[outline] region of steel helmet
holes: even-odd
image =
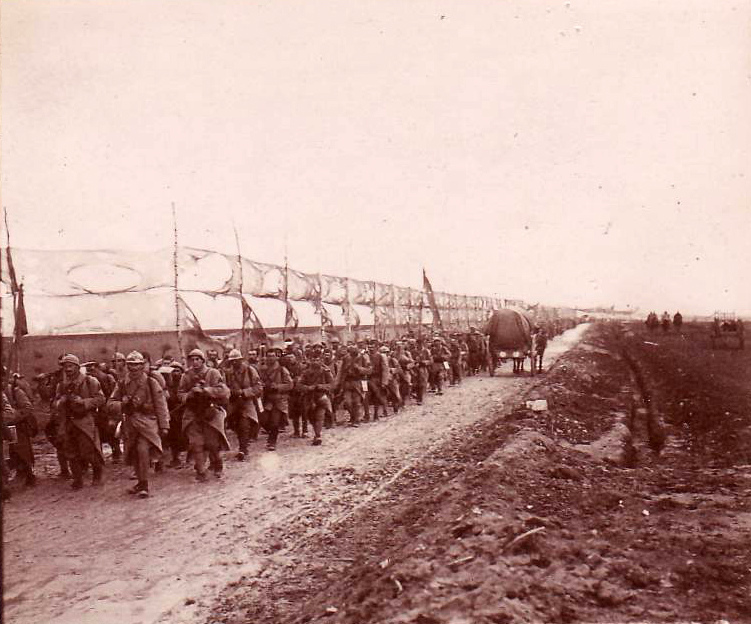
[[[241,353],[238,349],[232,349],[229,353],[227,357],[228,362],[229,361],[241,360],[244,358],[243,357]]]
[[[139,352],[134,350],[129,353],[126,358],[126,364],[144,364],[145,362],[144,356]]]
[[[206,357],[203,351],[197,348],[195,349],[194,349],[188,354],[188,358],[197,357],[201,358],[204,362],[206,361]]]

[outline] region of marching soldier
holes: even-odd
[[[124,379],[127,373],[126,360],[125,355],[119,352],[113,354],[111,361],[112,366],[110,373],[118,382]]]
[[[64,422],[64,449],[73,474],[72,489],[79,489],[83,487],[82,477],[85,467],[90,464],[92,468],[94,485],[101,483],[104,461],[98,432],[95,420],[96,411],[105,404],[105,398],[100,385],[96,378],[84,374],[80,369],[80,359],[71,353],[62,357],[63,375],[56,391],[55,406],[57,412]]]
[[[258,350],[254,349],[248,350],[247,360],[248,364],[252,367],[258,372],[260,373],[259,356]]]
[[[417,363],[417,380],[416,395],[417,405],[422,405],[426,391],[427,391],[431,374],[433,364],[431,351],[420,338],[416,344],[414,358]]]
[[[302,366],[294,352],[290,352],[282,358],[282,366],[287,369],[293,381],[293,388],[289,394],[289,416],[292,421],[293,427],[293,438],[307,437],[307,421],[304,406],[304,393],[298,389],[297,384],[303,370]]]
[[[389,347],[384,345],[379,350],[385,357],[389,372],[388,379],[388,383],[386,387],[387,391],[387,395],[392,405],[395,415],[403,405],[403,398],[401,394],[399,384],[402,374],[401,367],[396,357],[391,354]]]
[[[55,371],[45,374],[45,391],[44,395],[49,403],[50,413],[50,417],[44,429],[45,436],[55,449],[58,463],[60,468],[59,478],[70,479],[71,475],[68,458],[65,453],[64,440],[64,430],[65,426],[64,419],[59,415],[55,406],[55,401],[57,388],[63,377],[63,361],[64,353],[58,357],[58,367]]]
[[[303,394],[305,405],[305,411],[311,423],[314,432],[313,447],[322,444],[321,435],[325,418],[333,413],[330,394],[334,380],[331,370],[323,365],[321,349],[315,348],[311,351],[309,366],[303,373],[298,383],[298,387]]]
[[[118,382],[110,400],[111,410],[119,410],[122,415],[125,432],[125,454],[127,463],[134,466],[137,479],[136,485],[127,491],[142,498],[149,497],[148,471],[151,460],[158,460],[162,453],[161,437],[167,437],[169,429],[169,414],[165,395],[158,381],[145,370],[145,360],[141,353],[133,351],[126,358],[127,373],[123,381]]]
[[[389,369],[387,357],[383,352],[380,352],[375,341],[370,343],[370,361],[371,369],[368,384],[368,393],[372,397],[374,405],[373,420],[378,420],[379,416],[379,408],[383,407],[383,416],[387,417],[387,403],[386,394],[388,389],[389,379]],[[366,420],[369,420],[369,414],[366,414]]]
[[[261,378],[263,383],[264,392],[263,405],[264,409],[261,419],[261,424],[268,434],[267,450],[274,451],[276,447],[280,425],[287,420],[289,412],[289,394],[294,384],[289,371],[280,364],[279,358],[281,350],[273,349],[268,352],[266,359],[266,366],[263,370]]]
[[[450,351],[440,337],[436,337],[433,341],[431,349],[432,362],[431,381],[432,389],[439,395],[443,395],[443,384],[445,377],[446,369],[446,365],[451,355]]]
[[[406,405],[406,399],[411,396],[412,390],[413,378],[415,366],[414,361],[409,351],[405,349],[403,343],[399,342],[396,346],[394,355],[399,365],[399,375],[398,373],[399,390],[402,401],[402,406]]]
[[[110,445],[112,452],[112,459],[113,463],[119,463],[121,458],[120,440],[115,437],[116,426],[116,422],[112,421],[109,415],[109,411],[103,408],[96,411],[96,422],[101,441]],[[96,378],[99,382],[106,400],[109,399],[113,392],[117,383],[115,377],[101,370],[97,362],[93,361],[83,364],[86,373]]]
[[[189,368],[182,376],[178,391],[178,397],[185,407],[183,415],[183,431],[188,439],[189,450],[193,457],[197,481],[206,482],[206,460],[208,455],[209,465],[218,479],[222,476],[223,466],[221,451],[230,449],[224,430],[225,411],[222,405],[228,401],[230,393],[222,378],[221,372],[215,368],[209,368],[206,363],[206,357],[200,349],[193,349],[188,356]]]
[[[186,437],[183,432],[183,414],[185,407],[179,397],[179,384],[185,369],[178,361],[173,361],[170,365],[171,373],[163,372],[163,376],[166,382],[166,397],[169,414],[169,431],[167,437],[167,444],[170,450],[171,460],[167,467],[176,468],[182,468],[181,453],[187,450],[187,444]]]
[[[236,456],[237,461],[245,460],[248,450],[249,441],[257,441],[259,428],[258,415],[255,402],[262,396],[263,388],[260,377],[256,369],[244,360],[239,350],[233,348],[227,356],[226,381],[230,394],[228,413],[228,427],[234,429],[238,436],[239,450]]]
[[[367,391],[368,385],[367,377],[371,369],[356,345],[349,345],[346,350],[346,355],[343,357],[336,382],[336,387],[343,391],[343,403],[350,416],[350,427],[357,427],[364,417],[364,397]]]
[[[17,473],[24,478],[25,485],[30,487],[36,485],[36,478],[33,473],[34,457],[31,441],[37,432],[37,425],[29,388],[16,374],[12,374],[9,382],[5,388],[5,394],[12,409],[5,415],[3,425],[15,425],[17,441],[9,445],[10,460],[16,467]]]
[[[450,354],[449,361],[451,378],[450,376],[450,385],[460,385],[462,378],[462,351],[458,340],[454,336],[449,343],[449,350]]]

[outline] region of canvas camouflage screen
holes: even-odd
[[[191,324],[184,319],[204,315],[184,312],[197,305],[202,312],[213,307],[229,311],[210,315],[221,318],[225,327],[236,327],[250,319],[256,329],[262,322],[279,326],[292,317],[302,317],[300,302],[309,304],[309,309],[323,329],[339,325],[359,326],[361,317],[369,316],[376,324],[408,326],[433,322],[430,297],[422,290],[365,280],[306,272],[205,249],[180,247],[175,255],[173,248],[153,252],[101,251],[60,251],[11,249],[17,281],[23,284],[27,318],[31,334],[143,331],[175,328],[176,322]],[[438,314],[449,327],[482,326],[492,308],[501,306],[501,300],[436,292],[433,294]],[[0,272],[4,295],[11,291],[11,277],[5,261]],[[11,331],[12,315],[3,306],[4,332]],[[176,312],[175,282],[181,302]]]

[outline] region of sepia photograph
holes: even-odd
[[[6,0],[0,6],[0,362],[2,366],[2,619],[9,624],[438,624],[751,622],[751,350],[744,341],[751,308],[751,0]]]

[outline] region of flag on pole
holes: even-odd
[[[428,296],[429,303],[433,317],[433,324],[443,331],[443,326],[440,314],[437,306],[435,297],[432,286],[426,274],[425,269],[423,269],[423,288]]]
[[[289,301],[285,300],[286,307],[285,320],[285,329],[297,329],[299,325],[299,319],[297,313]]]
[[[29,333],[25,309],[24,298],[23,283],[18,286],[14,325],[14,333],[16,341]]]
[[[246,299],[244,295],[240,295],[242,307],[242,343],[244,351],[249,349],[250,335],[261,341],[267,340],[267,335],[259,318]]]
[[[196,315],[180,295],[177,293],[176,298],[178,310],[178,321],[180,334],[189,338],[188,344],[186,348],[188,352],[196,347],[203,350],[212,349],[225,349],[225,344],[220,340],[205,333]]]

